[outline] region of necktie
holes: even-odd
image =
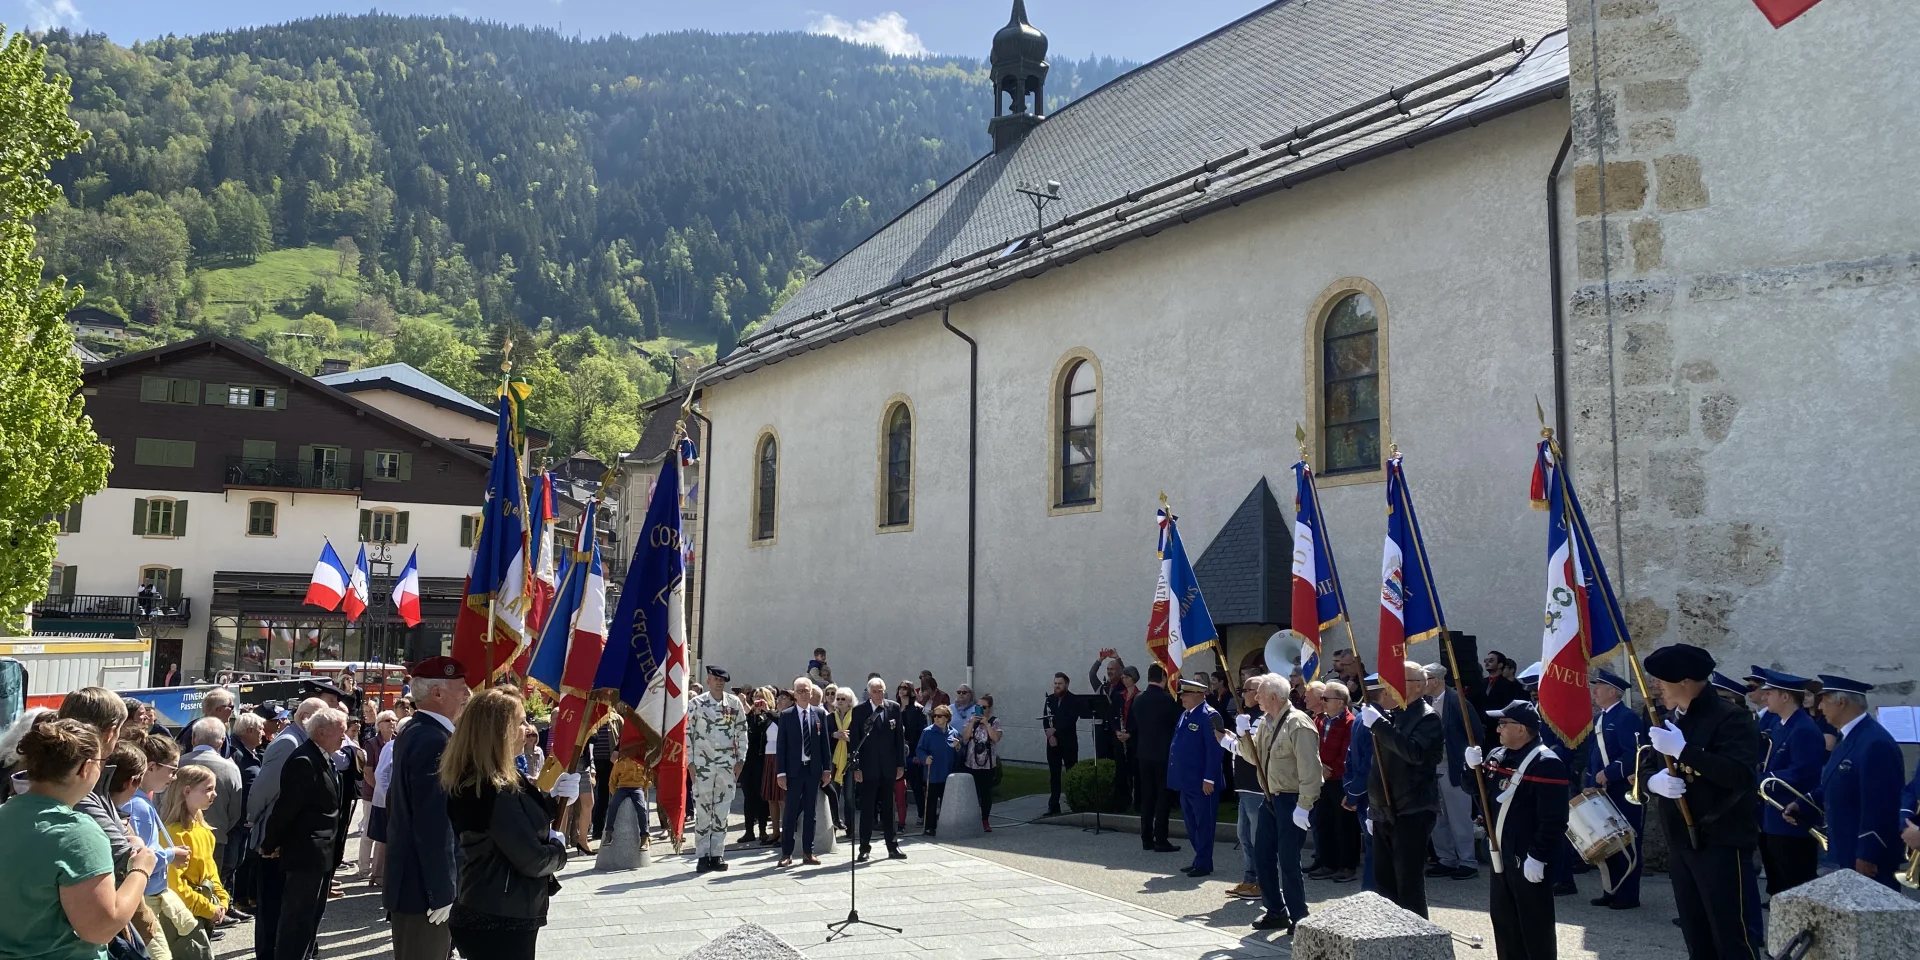
[[[812,708],[808,708],[802,715],[801,755],[803,764],[811,762],[810,745],[812,736],[813,722]]]

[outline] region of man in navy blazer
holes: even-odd
[[[777,720],[776,772],[779,784],[786,794],[783,819],[781,868],[791,866],[796,830],[801,829],[803,862],[812,866],[821,862],[811,853],[815,837],[815,815],[817,799],[831,776],[828,764],[830,756],[826,712],[818,706],[798,705],[782,711]],[[814,685],[807,677],[795,679],[794,691],[797,704],[809,704]]]
[[[1868,713],[1867,694],[1873,686],[1843,677],[1819,675],[1823,688],[1818,708],[1841,733],[1841,742],[1828,759],[1815,800],[1825,809],[1829,864],[1840,869],[1852,869],[1897,891],[1896,874],[1905,853],[1900,839],[1899,800],[1905,771],[1899,743]],[[1797,804],[1789,804],[1790,821],[1807,819]]]
[[[1585,775],[1586,786],[1603,790],[1634,829],[1632,856],[1624,852],[1607,858],[1601,896],[1590,901],[1593,905],[1622,910],[1637,908],[1640,902],[1641,846],[1644,829],[1644,806],[1627,802],[1638,749],[1645,732],[1645,722],[1623,700],[1630,684],[1625,678],[1604,669],[1595,668],[1589,682],[1596,713]],[[1605,889],[1609,881],[1614,889]]]
[[[416,712],[394,743],[388,799],[388,848],[384,900],[391,917],[394,960],[448,960],[452,940],[447,923],[457,887],[457,838],[448,817],[446,795],[439,781],[439,765],[457,718],[471,696],[462,664],[448,657],[434,657],[409,667]]]

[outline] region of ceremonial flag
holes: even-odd
[[[304,602],[332,612],[339,607],[348,591],[348,574],[345,566],[327,540],[323,545],[323,550],[316,564]]]
[[[417,626],[422,620],[420,609],[420,587],[417,563],[417,548],[410,555],[393,589],[392,597],[395,608],[408,627]]]
[[[541,779],[547,788],[562,773],[571,768],[583,741],[610,714],[607,704],[590,699],[596,672],[607,642],[606,582],[594,527],[597,502],[590,502],[574,545],[551,617],[540,641],[540,653],[534,658],[542,663],[540,676],[532,678],[558,703],[551,730],[551,758]],[[558,675],[548,667],[553,648],[564,651]]]
[[[1157,583],[1146,640],[1149,652],[1169,674],[1169,683],[1179,676],[1185,655],[1214,647],[1217,634],[1177,529],[1177,518],[1164,505],[1157,513],[1159,531],[1158,548],[1160,563]]]
[[[1323,638],[1325,632],[1348,618],[1334,560],[1317,501],[1317,492],[1311,467],[1303,460],[1293,466],[1296,477],[1296,511],[1292,576],[1291,628],[1304,642],[1301,667],[1303,676],[1310,682],[1318,679],[1323,659]]]
[[[1397,454],[1387,461],[1387,530],[1383,550],[1380,624],[1376,667],[1381,683],[1399,697],[1393,706],[1409,704],[1411,697],[1404,668],[1410,644],[1441,635],[1445,622],[1400,458]]]
[[[530,678],[530,660],[548,622],[558,588],[560,573],[555,548],[555,522],[553,474],[544,471],[529,483],[530,540],[534,559],[527,621],[527,634],[534,640],[523,647],[513,666],[513,674]]]
[[[677,787],[686,780],[686,695],[688,676],[678,457],[664,458],[642,529],[607,640],[591,684],[595,691],[612,691],[632,712],[628,720],[643,725],[649,740],[648,756],[655,768],[660,808],[678,846],[685,809],[685,791]]]
[[[451,655],[480,686],[512,665],[521,646],[526,642],[530,561],[525,497],[512,430],[519,391],[503,390],[498,402],[499,423],[479,537],[473,553],[462,607],[456,622]]]
[[[343,609],[349,622],[355,622],[370,604],[370,569],[364,544],[362,544],[354,567],[350,575],[347,592],[343,599]]]
[[[1543,720],[1570,747],[1578,746],[1590,731],[1592,719],[1589,685],[1590,661],[1613,654],[1627,639],[1626,625],[1571,483],[1549,439],[1538,444],[1532,487],[1536,506],[1543,502],[1549,515],[1547,578],[1539,702]]]

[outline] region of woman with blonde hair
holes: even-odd
[[[206,927],[220,926],[225,920],[231,897],[221,883],[215,856],[215,838],[203,815],[218,795],[214,771],[203,766],[183,766],[178,769],[173,782],[164,792],[160,810],[160,818],[175,841],[187,849],[188,857],[175,859],[168,871],[168,887]]]
[[[546,923],[549,896],[560,888],[555,876],[567,863],[566,844],[552,828],[555,806],[515,764],[525,712],[524,700],[507,688],[491,688],[474,696],[460,716],[441,759],[440,781],[447,794],[447,811],[463,851],[458,887],[448,923],[452,939],[464,960],[534,960],[538,930]]]

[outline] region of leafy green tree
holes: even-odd
[[[79,148],[88,138],[67,114],[69,83],[64,79],[48,79],[43,66],[46,52],[20,33],[8,35],[0,27],[0,104],[0,216],[0,342],[8,345],[7,362],[0,366],[0,633],[20,633],[25,609],[44,597],[56,547],[56,525],[47,518],[105,486],[111,462],[110,450],[100,442],[82,405],[80,371],[64,316],[80,299],[62,280],[42,282],[43,262],[34,255],[35,234],[30,218],[51,206],[59,191],[48,177],[50,163]]]
[[[339,340],[339,331],[335,321],[316,313],[310,313],[292,322],[289,326],[288,332],[310,339],[316,347],[324,350],[334,345]]]

